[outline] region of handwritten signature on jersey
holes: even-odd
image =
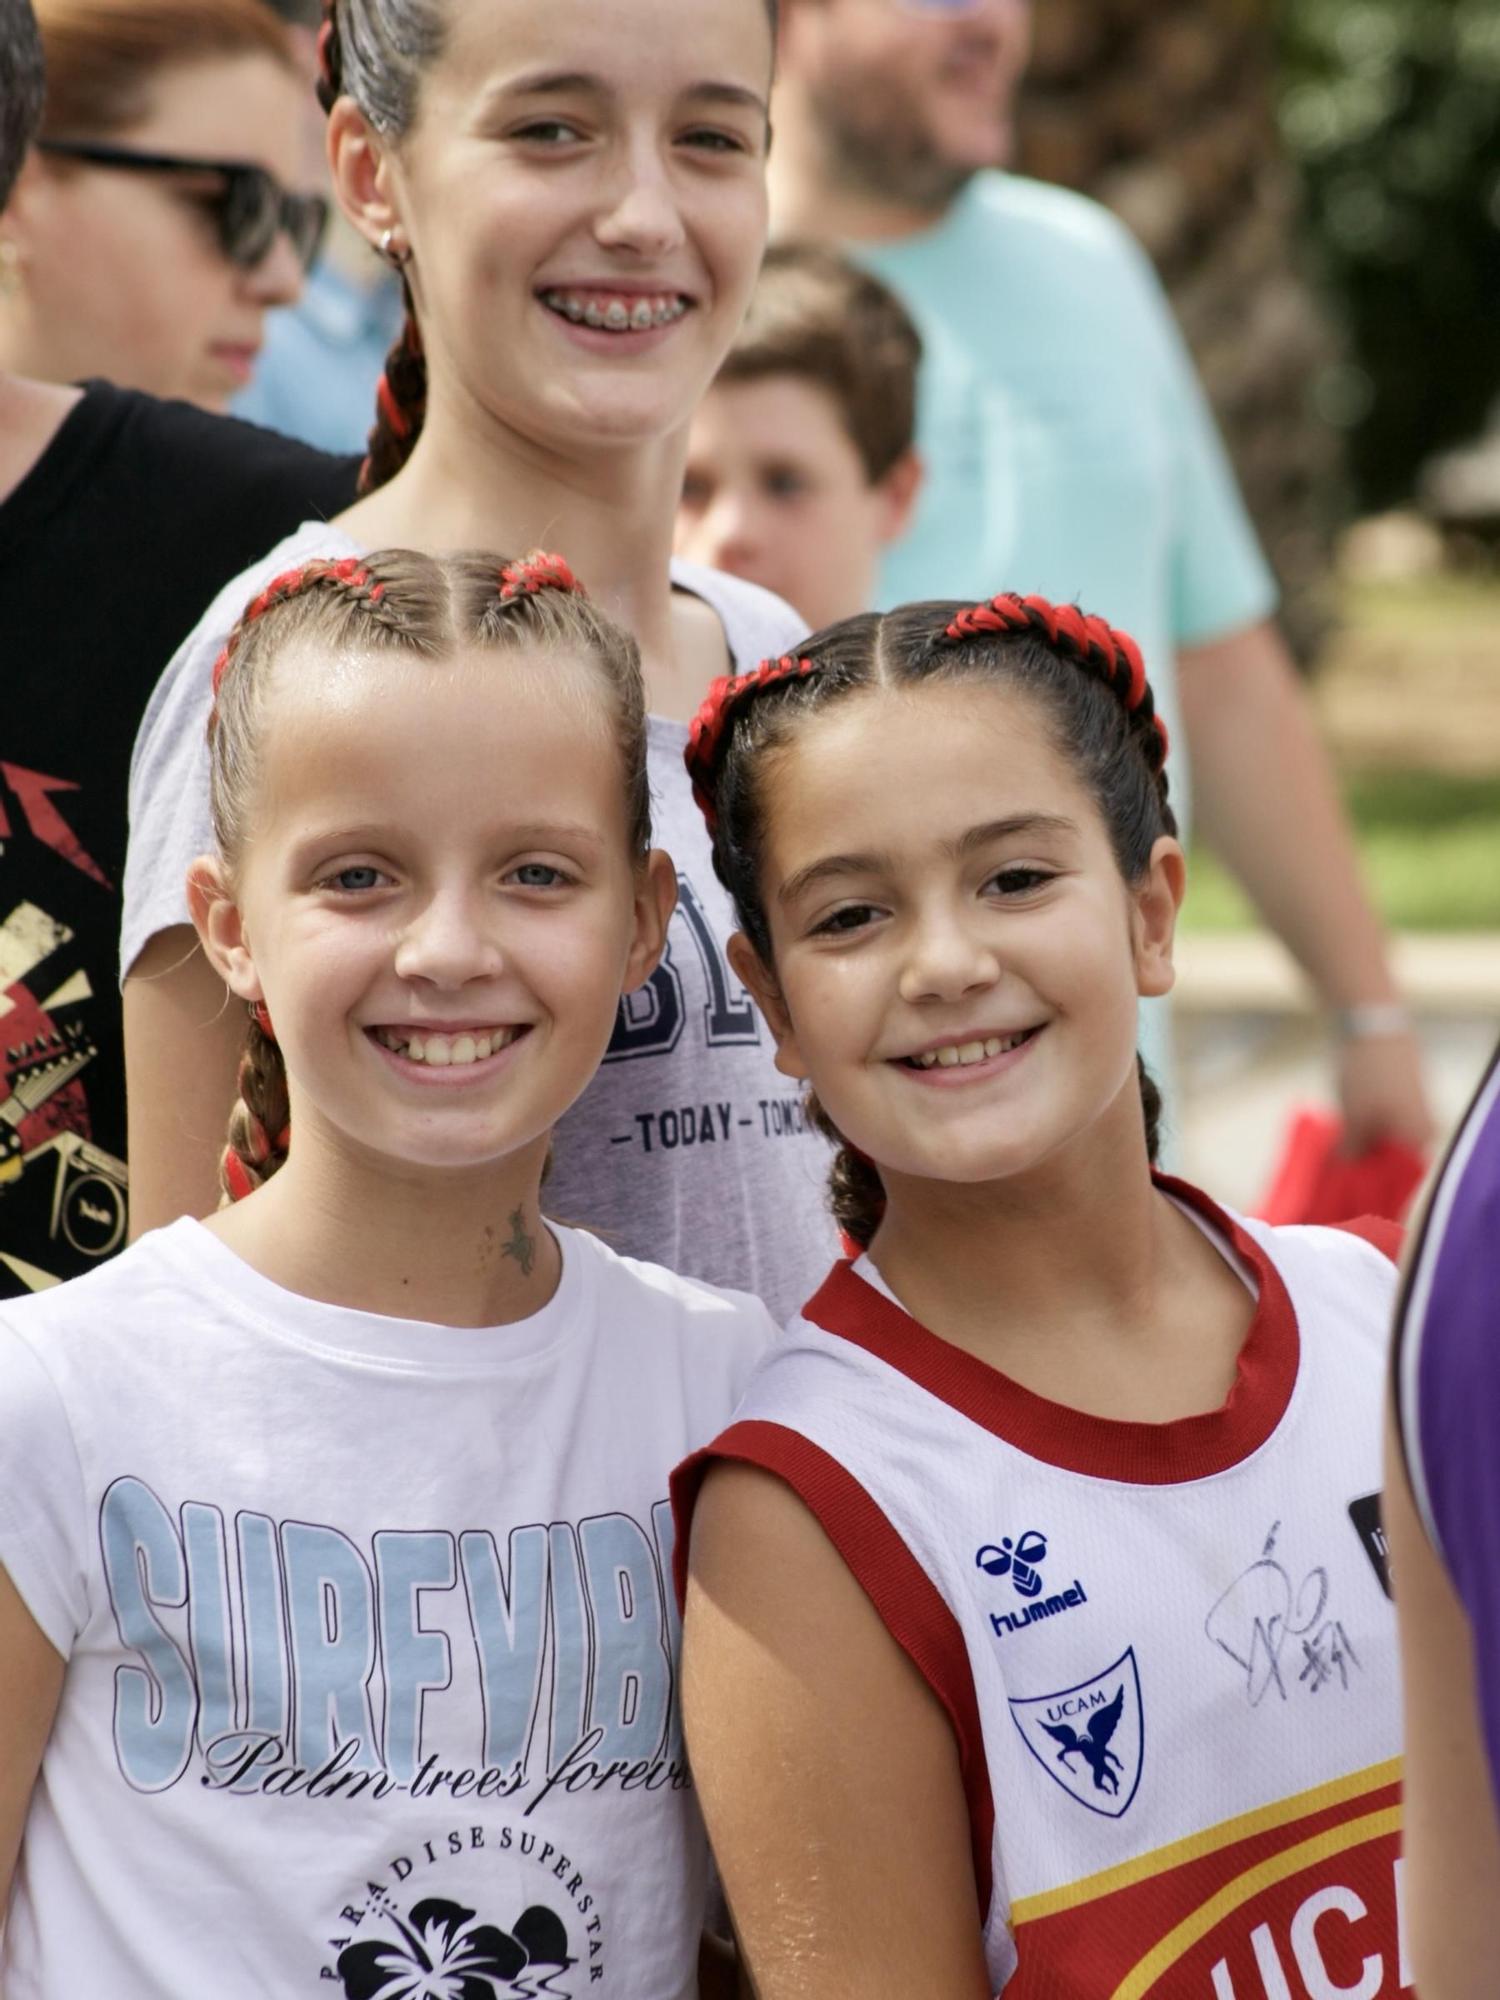
[[[1259,1556],[1218,1599],[1205,1620],[1205,1634],[1244,1674],[1249,1705],[1257,1708],[1273,1687],[1284,1703],[1288,1698],[1286,1677],[1301,1664],[1295,1679],[1313,1693],[1334,1682],[1347,1690],[1351,1670],[1360,1670],[1360,1662],[1342,1623],[1326,1615],[1330,1590],[1327,1570],[1314,1566],[1295,1587],[1290,1571],[1274,1554],[1280,1521],[1273,1525]]]

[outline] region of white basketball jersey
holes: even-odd
[[[1378,1518],[1384,1351],[1395,1283],[1390,1234],[1271,1227],[1227,1216],[1192,1189],[1162,1182],[1253,1288],[1258,1302],[1228,1401],[1211,1414],[1161,1425],[1101,1420],[1042,1399],[918,1325],[892,1298],[867,1260],[838,1266],[753,1379],[731,1429],[683,1472],[680,1506],[712,1456],[748,1459],[781,1475],[810,1507],[951,1717],[962,1756],[991,1980],[1011,2000],[1335,2000],[1392,2000],[1410,1987],[1398,1922],[1399,1735],[1397,1646]]]

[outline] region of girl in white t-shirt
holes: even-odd
[[[311,521],[219,595],[168,666],[148,706],[133,755],[122,931],[132,1210],[137,1230],[201,1209],[208,1197],[219,1114],[237,1060],[214,970],[194,949],[183,872],[207,839],[208,792],[203,740],[211,666],[240,607],[274,574],[316,555],[352,558],[376,548],[557,547],[642,647],[658,832],[678,867],[681,891],[665,954],[647,987],[619,1014],[604,1065],[555,1138],[553,1190],[561,1212],[608,1229],[619,1247],[690,1274],[747,1288],[790,1311],[836,1247],[821,1195],[827,1153],[775,1071],[771,1043],[724,955],[732,922],[681,767],[688,722],[712,679],[795,642],[806,626],[784,603],[741,579],[670,559],[690,418],[735,336],[764,248],[774,0],[334,0],[321,43],[333,186],[350,222],[402,275],[408,314],[384,376],[359,499],[331,521]]]
[[[1164,738],[1135,644],[1077,609],[1007,595],[978,606],[923,604],[830,627],[804,650],[715,690],[696,732],[691,764],[742,925],[733,956],[775,1028],[783,1070],[809,1083],[842,1140],[835,1205],[855,1244],[759,1368],[732,1424],[678,1479],[675,1498],[696,1510],[685,1616],[684,1694],[693,1763],[737,1931],[762,2000],[1008,1999],[1220,2000],[1406,1991],[1400,1922],[1397,1656],[1379,1530],[1381,1361],[1395,1281],[1390,1230],[1268,1229],[1153,1171],[1158,1102],[1136,1054],[1137,999],[1167,991],[1184,867],[1167,795]]]
[[[725,1420],[771,1325],[760,1305],[637,1263],[538,1212],[551,1129],[600,1063],[620,1000],[650,976],[673,904],[673,867],[652,846],[637,647],[587,602],[559,558],[431,557],[396,551],[289,571],[252,602],[213,671],[213,853],[194,863],[188,890],[205,953],[253,1018],[222,1173],[230,1205],[151,1234],[107,1267],[0,1314],[0,1892],[13,1885],[0,1976],[8,2000],[54,2000],[95,1989],[120,2000],[312,1994],[502,2000],[593,1992],[651,2000],[696,1993],[708,1865],[677,1723],[667,1470]]]

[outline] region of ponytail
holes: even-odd
[[[363,496],[383,486],[400,471],[413,451],[425,418],[427,397],[427,364],[408,284],[404,282],[406,298],[405,318],[389,352],[377,389],[377,408],[358,482],[358,492]]]
[[[244,1198],[262,1185],[285,1163],[290,1145],[289,1104],[285,1063],[263,1007],[251,1007],[247,1042],[239,1064],[236,1102],[230,1116],[228,1139],[219,1163],[224,1206]]]

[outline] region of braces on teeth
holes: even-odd
[[[604,308],[592,301],[585,303],[570,295],[554,292],[543,294],[544,303],[574,323],[611,331],[644,331],[669,324],[682,317],[688,308],[680,297],[655,306],[649,299],[641,298],[632,308],[617,298]]]

